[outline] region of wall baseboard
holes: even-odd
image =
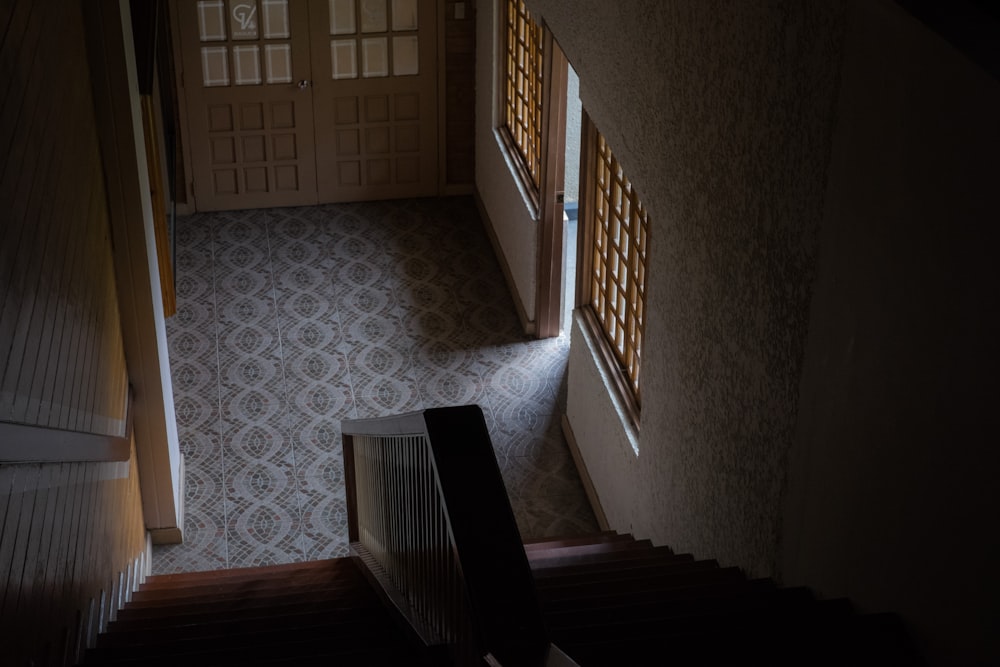
[[[536,324],[534,320],[529,318],[520,299],[513,276],[502,249],[493,224],[483,202],[478,188],[473,192],[475,202],[490,241],[513,299],[516,311],[522,327],[526,335],[534,336],[536,332]]]
[[[571,425],[566,414],[561,414],[561,427],[585,491],[601,531],[606,531],[611,529],[597,493],[583,459]]]

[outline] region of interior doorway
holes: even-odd
[[[438,191],[438,128],[437,3],[431,0],[183,0],[174,5],[181,58],[182,115],[188,129],[195,207],[199,210],[239,209],[435,195]]]
[[[564,160],[564,181],[563,185],[564,201],[564,240],[563,247],[564,259],[563,263],[564,269],[562,282],[563,304],[561,327],[564,333],[568,333],[572,323],[572,314],[576,301],[577,240],[579,197],[580,160],[582,128],[582,104],[579,97],[579,78],[572,65],[567,64],[566,104],[566,122]]]

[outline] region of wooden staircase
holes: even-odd
[[[189,667],[208,665],[438,665],[399,627],[352,559],[343,558],[297,564],[149,577],[85,656],[84,665],[178,665]]]
[[[805,588],[780,589],[769,579],[747,579],[738,568],[720,566],[713,560],[701,560],[616,533],[608,532],[597,535],[528,541],[525,546],[551,641],[583,667],[613,665],[923,665],[896,616],[887,614],[857,615],[847,600],[818,600]]]
[[[769,579],[747,579],[740,570],[657,547],[627,535],[607,532],[588,536],[527,541],[525,548],[551,641],[581,666],[699,665],[922,665],[903,629],[893,615],[858,615],[846,600],[818,600],[804,588],[780,589]],[[351,558],[278,566],[150,577],[86,656],[84,665],[371,665],[451,665],[444,652],[429,653],[403,630]]]

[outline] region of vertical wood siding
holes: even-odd
[[[105,434],[122,434],[124,429],[127,382],[112,262],[112,249],[79,0],[15,0],[0,7],[0,213],[0,420]]]
[[[87,646],[93,646],[97,633],[105,628],[144,577],[148,567],[145,536],[134,450],[131,460],[117,463],[28,464],[0,466],[0,648],[3,665],[73,665]]]
[[[111,242],[79,0],[5,0],[0,3],[0,420],[107,434],[123,432],[127,384],[111,252]],[[0,663],[12,665],[71,665],[142,579],[146,568],[145,538],[134,452],[127,462],[0,465]]]

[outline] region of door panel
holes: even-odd
[[[197,210],[236,209],[435,195],[438,191],[437,17],[435,0],[273,0],[182,0],[179,4],[178,26],[184,72],[195,201]]]
[[[319,197],[322,202],[352,201],[435,195],[438,190],[437,86],[437,19],[434,0],[311,0],[310,4],[314,91],[314,109]]]
[[[186,85],[188,125],[191,136],[191,156],[196,204],[199,211],[316,204],[315,151],[312,92],[308,85],[299,87],[298,81],[310,81],[309,20],[305,3],[286,0],[184,0],[179,7],[179,30]]]

